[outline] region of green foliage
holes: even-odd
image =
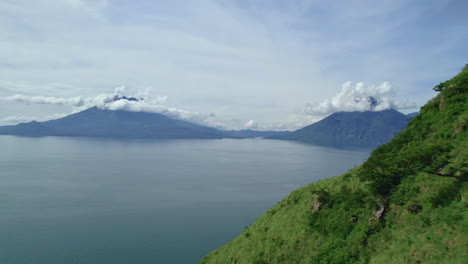
[[[467,182],[468,178],[468,137],[466,132],[468,113],[468,64],[459,75],[439,86],[440,94],[421,108],[420,114],[411,120],[407,128],[390,142],[374,150],[368,160],[361,166],[353,169],[341,176],[320,181],[296,190],[262,216],[241,235],[226,245],[210,253],[201,263],[432,263],[466,263],[468,238]],[[382,213],[379,219],[375,220],[377,212]]]
[[[445,87],[445,83],[441,83],[437,85],[433,88],[433,90],[438,92],[442,91]]]
[[[410,121],[407,130],[401,133],[392,141],[374,150],[371,156],[362,166],[361,179],[368,182],[373,192],[382,196],[389,196],[404,179],[410,175],[420,172],[435,174],[443,173],[450,176],[466,177],[467,158],[466,148],[461,147],[466,144],[466,135],[468,100],[468,71],[466,67],[459,75],[450,80],[436,86],[437,90],[441,92],[436,99],[431,101],[421,109],[421,114]]]
[[[433,207],[445,206],[449,204],[454,200],[460,197],[460,190],[462,187],[462,183],[461,183],[457,181],[447,186],[443,186],[443,187],[438,189],[434,196],[431,199],[431,203]]]

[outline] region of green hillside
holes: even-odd
[[[407,128],[390,142],[375,149],[364,164],[340,176],[317,182],[296,190],[260,217],[237,238],[206,256],[200,263],[451,263],[468,263],[468,212],[467,208],[468,150],[467,126],[468,112],[468,64],[458,76],[435,87],[439,94],[422,108],[420,114],[411,120]]]

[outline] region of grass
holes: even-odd
[[[362,166],[355,168],[340,176],[313,183],[294,191],[260,217],[238,237],[206,256],[200,263],[467,263],[468,255],[467,187],[468,173],[468,136],[466,131],[468,114],[468,66],[460,74],[450,80],[440,84],[435,89],[441,93],[421,108],[421,114],[412,119],[407,128],[390,142],[374,150],[369,158]],[[374,215],[383,208],[383,215],[379,218]]]

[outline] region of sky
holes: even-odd
[[[406,113],[416,111],[436,94],[431,88],[458,73],[468,61],[468,0],[409,1],[393,0],[385,1],[183,0],[39,0],[1,0],[0,6],[0,125],[57,118],[95,106],[105,109],[156,112],[176,118],[225,129],[293,130],[315,122],[334,112],[343,111],[376,111],[394,108]],[[111,100],[116,95],[134,96],[144,100],[115,102]]]

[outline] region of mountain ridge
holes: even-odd
[[[408,120],[407,116],[393,109],[381,111],[345,112],[336,112],[321,120],[308,126],[286,134],[277,136],[272,136],[267,138],[274,139],[292,140],[321,145],[330,145],[334,146],[347,145],[363,145],[374,146],[383,144],[389,141],[406,126]]]
[[[210,253],[202,260],[200,264],[221,263],[272,263],[419,263],[442,264],[465,263],[468,258],[466,247],[468,243],[467,201],[468,163],[468,64],[462,72],[453,78],[438,85],[433,89],[440,93],[421,108],[420,114],[411,119],[406,129],[389,142],[373,150],[367,161],[342,175],[319,181],[297,189],[262,215],[238,237]]]
[[[31,136],[35,137],[44,136],[69,136],[118,138],[141,139],[200,139],[243,138],[262,137],[274,135],[280,135],[286,132],[277,131],[231,130],[229,131],[201,125],[181,120],[173,119],[158,113],[136,112],[117,110],[109,110],[93,107],[83,111],[66,116],[58,119],[41,122],[33,121],[11,126],[4,126],[0,127],[0,135],[8,135]],[[128,98],[132,100],[138,100],[133,98]]]

